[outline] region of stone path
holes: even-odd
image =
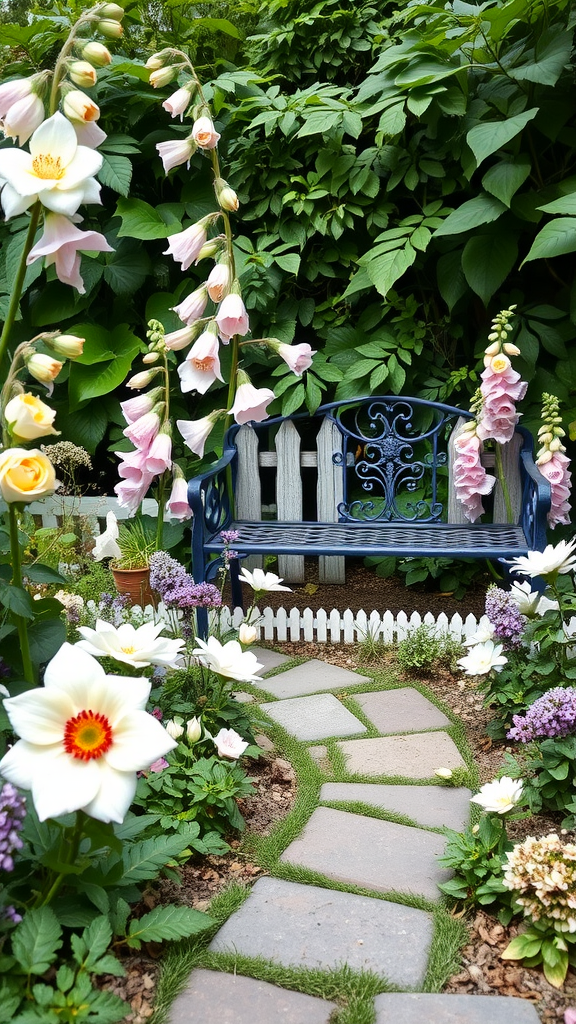
[[[373,691],[371,678],[315,660],[281,671],[288,658],[273,651],[254,650],[265,667],[259,708],[304,746],[322,769],[333,760],[332,778],[321,786],[318,805],[300,833],[282,852],[277,868],[290,877],[261,877],[241,907],[218,930],[209,947],[210,952],[262,959],[286,969],[369,971],[382,979],[382,986],[399,990],[378,994],[373,1001],[373,1024],[540,1024],[535,1007],[520,998],[423,994],[434,931],[433,909],[439,898],[438,884],[449,876],[437,863],[446,843],[441,828],[463,829],[468,821],[470,790],[435,785],[434,769],[465,766],[459,751],[447,730],[451,721],[414,687]],[[337,1024],[336,1003],[240,974],[196,969],[171,1007],[168,1024]],[[337,697],[350,692],[350,709]]]

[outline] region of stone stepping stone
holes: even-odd
[[[256,882],[248,899],[225,923],[209,945],[212,952],[235,952],[252,957],[260,956],[291,967],[335,969],[347,964],[354,971],[371,970],[401,988],[419,988],[424,980],[433,931],[432,916],[427,912],[382,900],[264,876]]]
[[[534,1006],[523,999],[512,997],[446,994],[402,993],[382,993],[375,998],[376,1024],[539,1024],[540,1018]]]
[[[280,858],[282,862],[300,866],[319,872],[330,879],[383,893],[394,892],[424,896],[432,900],[439,899],[438,883],[447,881],[452,873],[437,866],[437,858],[445,852],[446,839],[443,835],[413,827],[325,807],[317,807],[311,816],[301,835],[289,845]]]
[[[279,667],[292,659],[288,656],[266,648],[254,647],[250,647],[249,650],[256,655],[258,662],[264,666],[260,672],[264,673]]]
[[[435,732],[342,741],[339,746],[345,756],[347,772],[369,776],[382,775],[419,779],[430,778],[438,767],[445,767],[451,769],[466,766],[452,738],[442,731]]]
[[[312,696],[301,697],[260,704],[261,709],[297,739],[304,742],[336,736],[349,736],[368,731],[365,726],[332,694],[319,694]]]
[[[343,689],[365,683],[369,683],[373,681],[356,673],[315,659],[311,660],[305,663],[294,667],[266,682],[259,688],[264,689],[280,699],[306,695],[336,688]]]
[[[328,748],[324,745],[307,746],[307,752],[314,761],[318,764],[320,764],[328,758]]]
[[[320,792],[320,800],[324,802],[333,801],[357,801],[387,811],[405,815],[422,826],[437,828],[447,827],[456,831],[463,831],[469,823],[471,790],[461,787],[393,785],[362,783],[324,783]]]
[[[407,687],[387,691],[371,692],[353,695],[353,699],[358,703],[368,718],[381,733],[397,733],[416,732],[427,729],[441,729],[453,724],[436,706],[413,687]]]
[[[191,974],[186,988],[173,1002],[167,1024],[270,1024],[275,1021],[280,1021],[284,1024],[329,1024],[330,1016],[337,1007],[335,1003],[301,993],[279,988],[269,983],[238,975],[228,974],[202,969],[195,969]]]

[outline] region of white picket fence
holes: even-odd
[[[449,635],[461,642],[473,634],[488,621],[483,615],[479,622],[474,615],[470,614],[464,618],[456,612],[450,619],[444,612],[435,617],[431,612],[421,616],[417,611],[408,616],[403,610],[394,615],[391,611],[379,612],[375,610],[368,614],[364,609],[354,613],[348,608],[343,613],[334,608],[329,612],[323,609],[316,611],[307,608],[302,611],[296,608],[289,610],[282,608],[275,610],[267,606],[261,612],[256,609],[259,619],[255,624],[259,632],[259,639],[271,641],[308,641],[342,643],[360,642],[368,637],[388,643],[401,641],[408,633],[422,624],[432,627],[438,635]],[[226,606],[221,613],[221,629],[238,628],[243,618],[242,608],[235,608],[233,614]]]

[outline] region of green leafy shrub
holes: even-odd
[[[399,643],[397,651],[397,660],[400,667],[407,671],[413,670],[428,671],[436,664],[444,664],[449,666],[454,662],[461,650],[461,644],[450,636],[438,634],[435,627],[424,623],[409,632],[403,640]]]

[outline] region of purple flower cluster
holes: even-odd
[[[158,592],[166,606],[185,610],[201,607],[215,608],[220,606],[222,602],[218,588],[211,584],[205,583],[195,583],[193,578],[178,561],[172,558],[165,552],[155,552],[150,559],[150,581],[152,588]]]
[[[22,848],[23,843],[18,834],[22,828],[26,812],[25,800],[11,784],[6,781],[0,791],[0,869],[7,871],[13,871],[14,863],[12,856],[13,852]]]
[[[225,545],[229,545],[237,541],[239,536],[239,532],[235,530],[225,530],[220,532],[220,537],[222,541]]]
[[[128,594],[120,594],[116,595],[106,592],[100,594],[100,599],[98,605],[98,616],[105,621],[109,622],[117,627],[124,622],[124,613],[131,605],[131,600]]]
[[[514,600],[509,593],[492,584],[487,591],[485,605],[485,611],[494,629],[494,639],[502,641],[506,649],[519,649],[522,644],[522,636],[525,627],[526,619],[520,612]]]
[[[507,733],[508,738],[524,743],[543,738],[559,738],[568,736],[576,733],[576,687],[557,687],[550,690],[534,702],[526,712],[524,716],[518,715],[513,716],[514,727]]]

